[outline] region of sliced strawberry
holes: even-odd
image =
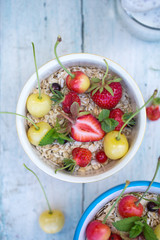
[[[73,159],[75,160],[77,165],[81,167],[84,167],[88,165],[91,160],[92,154],[88,149],[77,147],[78,148],[74,148],[72,152]]]
[[[160,117],[160,109],[158,105],[157,106],[151,105],[151,106],[146,108],[146,111],[148,119],[153,120],[151,121],[155,121],[159,119]]]
[[[80,107],[81,103],[79,96],[74,92],[72,91],[68,93],[65,97],[64,101],[62,103],[62,108],[64,112],[69,113],[70,113],[70,108],[73,103],[73,102],[77,102],[79,105]]]
[[[97,141],[101,140],[104,137],[105,133],[102,129],[101,126],[100,122],[92,115],[90,114],[86,115],[84,115],[80,117],[78,117],[73,125],[72,124],[71,131],[71,135],[74,140],[82,142]]]

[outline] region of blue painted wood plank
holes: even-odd
[[[28,158],[20,146],[15,127],[15,117],[6,115],[8,116],[0,116],[1,137],[0,150],[1,151],[0,158],[0,211],[1,215],[0,220],[0,239],[6,240],[15,239],[28,240],[51,239],[57,240],[72,239],[75,227],[81,214],[81,197],[82,187],[81,185],[65,183],[52,178],[48,176],[37,168]],[[38,67],[54,57],[53,48],[58,34],[61,34],[64,41],[58,49],[59,55],[63,54],[81,51],[81,24],[80,1],[71,0],[69,3],[67,0],[59,1],[41,1],[38,0],[34,1],[6,0],[8,1],[1,1],[0,18],[1,16],[0,29],[1,33],[0,40],[1,49],[0,62],[0,110],[15,111],[18,98],[22,87],[31,74],[35,71],[32,52],[31,42],[35,42]],[[39,227],[38,220],[40,213],[47,209],[46,203],[35,177],[25,170],[22,165],[24,162],[37,173],[44,185],[52,206],[62,210],[65,215],[66,222],[62,232],[53,236],[45,234]]]
[[[96,0],[86,0],[84,3],[84,7],[83,11],[84,17],[84,51],[99,54],[107,57],[118,63],[128,71],[138,84],[145,100],[147,100],[152,94],[155,88],[160,88],[159,80],[160,78],[160,72],[151,70],[150,67],[155,67],[160,68],[160,50],[160,42],[146,42],[138,39],[133,36],[124,28],[119,19],[115,10],[115,1],[109,0],[98,1]],[[85,185],[84,195],[85,193],[84,208],[86,208],[91,201],[102,192],[118,184],[125,182],[126,179],[133,180],[151,180],[157,163],[157,159],[160,154],[159,141],[160,143],[160,126],[159,121],[155,122],[151,122],[147,121],[147,126],[145,136],[141,146],[134,158],[127,166],[118,173],[107,179],[97,183],[89,184]],[[157,181],[159,181],[160,173],[157,177]],[[92,11],[88,10],[92,8]]]

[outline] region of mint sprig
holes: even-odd
[[[135,238],[141,234],[142,232],[146,240],[158,240],[152,228],[147,224],[147,220],[146,217],[142,217],[134,216],[136,217],[131,217],[123,219],[114,223],[112,223],[115,228],[120,231],[124,232],[128,232],[131,239]]]
[[[60,144],[64,144],[66,140],[67,141],[72,142],[73,140],[67,136],[65,135],[67,134],[59,132],[61,129],[61,127],[58,121],[58,118],[57,120],[54,128],[50,129],[46,134],[41,140],[39,144],[39,146],[44,146],[50,144],[51,144],[55,141],[56,141]]]
[[[109,118],[110,112],[111,111],[107,109],[103,109],[100,113],[98,117],[99,122],[100,121],[102,129],[107,133],[112,131],[114,130],[117,125],[118,127],[119,122],[111,118]]]

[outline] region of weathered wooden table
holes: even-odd
[[[160,71],[153,71],[150,67],[160,68],[160,42],[147,42],[140,40],[129,34],[121,24],[117,16],[115,9],[115,0],[35,0],[22,1],[24,0],[0,0],[0,74],[0,110],[12,111],[16,112],[16,104],[21,90],[25,82],[35,70],[33,60],[31,42],[32,40],[36,44],[38,67],[54,57],[53,46],[58,34],[61,34],[64,40],[58,50],[60,55],[76,52],[87,52],[102,55],[112,59],[121,65],[131,74],[138,84],[143,94],[145,100],[151,95],[154,89],[160,87]],[[5,240],[13,240],[17,239],[24,240],[72,240],[75,228],[81,215],[90,202],[101,193],[110,188],[118,184],[125,182],[126,179],[135,180],[150,180],[155,169],[157,159],[160,153],[160,121],[154,122],[147,122],[146,133],[142,144],[138,152],[134,158],[123,170],[111,177],[100,182],[88,184],[72,184],[63,182],[52,178],[41,171],[33,164],[24,152],[19,142],[16,131],[15,122],[15,116],[1,115],[0,118],[0,239]],[[66,221],[63,231],[55,235],[47,235],[40,228],[38,222],[38,218],[41,212],[47,209],[46,203],[39,186],[34,176],[27,172],[21,164],[25,163],[37,173],[45,187],[48,196],[53,207],[60,209],[64,212]],[[160,182],[160,174],[156,180]]]

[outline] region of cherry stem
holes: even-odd
[[[10,114],[19,116],[24,118],[30,122],[35,126],[36,130],[39,130],[39,128],[32,120],[27,117],[17,113],[9,112],[0,112],[0,114]]]
[[[43,186],[42,185],[40,180],[34,171],[29,168],[24,164],[22,165],[28,170],[34,174],[38,181],[44,194],[49,210],[49,213],[52,214],[53,212],[50,206],[46,193]]]
[[[143,106],[137,110],[136,111],[136,112],[132,114],[128,120],[126,121],[125,122],[118,133],[118,137],[117,135],[116,140],[120,141],[118,140],[120,140],[120,135],[125,126],[129,123],[131,119],[137,115],[148,103],[152,101],[155,96],[156,96],[158,92],[157,88],[156,91],[155,89],[153,94]]]
[[[103,87],[104,83],[106,77],[108,73],[109,67],[107,61],[104,59],[103,59],[105,63],[107,68],[104,76],[102,80],[102,85]]]
[[[38,83],[39,95],[39,97],[37,98],[42,99],[41,93],[40,82],[38,72],[36,60],[35,49],[34,43],[32,42],[33,51],[34,59],[35,66]]]
[[[150,184],[149,185],[147,189],[143,194],[141,198],[135,203],[137,207],[141,201],[145,196],[147,192],[148,192],[154,181],[158,172],[160,165],[160,158],[159,156],[158,161],[155,173]]]
[[[107,214],[102,222],[102,224],[105,224],[108,217],[111,212],[115,207],[116,205],[119,201],[121,197],[124,193],[126,189],[130,183],[131,182],[127,180],[124,188],[115,202]]]
[[[59,59],[58,55],[57,54],[57,50],[56,52],[57,47],[62,40],[61,36],[59,36],[58,35],[57,40],[54,47],[54,53],[56,57],[56,59],[61,67],[70,75],[72,79],[75,78],[75,75],[70,72],[67,68],[65,68]]]

